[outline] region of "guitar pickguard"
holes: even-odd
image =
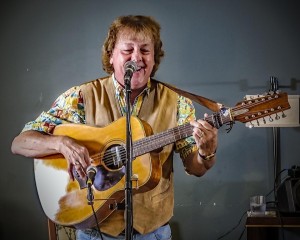
[[[114,186],[122,179],[125,174],[125,169],[124,165],[121,169],[113,171],[110,171],[106,169],[102,166],[97,166],[97,171],[93,186],[99,191],[104,191]]]
[[[98,167],[97,165],[97,171],[93,185],[98,191],[104,191],[114,186],[122,179],[125,174],[125,170],[126,170],[124,166],[118,170],[110,171],[103,167],[104,166],[99,165]],[[73,173],[75,178],[78,182],[81,190],[82,189],[87,188],[87,178],[83,179],[77,174],[75,169],[73,169]]]

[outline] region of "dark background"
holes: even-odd
[[[269,89],[269,80],[271,76],[277,77],[282,90],[294,95],[300,93],[300,34],[299,1],[285,0],[213,1],[209,0],[187,1],[158,0],[152,1],[98,1],[86,0],[62,1],[28,0],[26,1],[4,1],[1,5],[0,15],[1,33],[0,41],[1,117],[0,130],[1,134],[0,239],[47,239],[47,221],[39,202],[34,179],[33,161],[20,156],[12,155],[10,151],[11,141],[21,130],[26,122],[36,118],[41,111],[47,110],[58,95],[72,86],[106,75],[102,70],[100,57],[102,44],[110,24],[118,15],[137,14],[151,15],[161,23],[162,33],[166,55],[155,78],[188,90],[231,106],[242,100],[244,95],[263,93]],[[171,223],[175,240],[209,240],[216,239],[237,225],[241,218],[241,224],[225,239],[238,239],[244,227],[245,219],[243,215],[249,208],[249,197],[258,194],[266,195],[272,190],[274,182],[274,169],[271,128],[259,128],[249,129],[243,124],[237,122],[230,133],[226,134],[225,127],[220,130],[217,163],[203,178],[197,178],[186,175],[179,158],[175,157],[175,211]],[[299,128],[281,128],[281,169],[288,168],[299,163]],[[295,232],[289,231],[285,233],[286,239],[300,239]],[[201,118],[206,110],[197,105],[197,116]],[[270,194],[267,200],[272,202],[274,194]],[[50,193],[56,189],[49,189]]]

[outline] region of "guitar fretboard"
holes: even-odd
[[[193,126],[189,123],[187,123],[176,127],[157,134],[152,135],[142,139],[138,140],[133,143],[133,156],[136,157],[160,148],[192,135],[193,131]],[[218,128],[223,124],[231,121],[230,116],[225,116],[218,113],[216,113],[203,119],[213,126]]]
[[[193,127],[188,123],[168,130],[164,132],[163,132],[144,138],[133,143],[133,153],[134,157],[136,157],[160,148],[184,138],[191,136],[193,131]]]

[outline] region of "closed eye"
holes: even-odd
[[[125,54],[130,54],[134,51],[130,49],[126,50],[122,50],[122,53]]]
[[[150,52],[150,50],[146,49],[141,49],[141,52],[144,54],[149,54]]]

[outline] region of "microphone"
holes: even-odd
[[[97,171],[97,168],[94,166],[89,166],[87,169],[86,173],[87,175],[87,185],[90,185],[90,187],[93,183],[94,182]]]
[[[132,61],[127,61],[124,65],[125,72],[124,77],[124,82],[129,81],[130,81],[134,72],[137,71],[138,67],[136,62]]]
[[[91,205],[93,204],[94,197],[92,188],[91,188],[95,179],[96,174],[97,172],[97,168],[94,166],[89,166],[87,169],[87,173],[86,171],[87,177],[87,186],[88,190],[87,195],[88,204]]]

